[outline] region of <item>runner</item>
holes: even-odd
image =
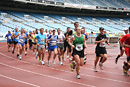
[[[88,35],[85,31],[85,27],[83,27],[82,30],[82,34],[85,35],[86,42],[88,39]],[[87,54],[85,52],[84,57],[85,55],[84,60],[84,64],[86,64],[87,56]],[[83,51],[87,52],[85,50]]]
[[[49,35],[47,28],[45,31],[46,38],[47,40],[48,33]],[[47,51],[48,47],[46,44],[45,47],[46,51],[45,52],[49,51],[48,50]]]
[[[97,70],[96,66],[99,59],[99,57],[103,57],[102,63],[101,61],[99,64],[99,65],[102,71],[103,69],[103,64],[107,59],[107,53],[105,45],[105,41],[109,46],[109,43],[105,34],[104,33],[104,28],[102,27],[99,28],[100,34],[96,37],[95,44],[97,44],[95,51],[96,55],[96,57],[94,63],[94,71],[97,72]]]
[[[76,21],[74,24],[75,29],[70,31],[69,32],[66,36],[68,41],[69,41],[69,37],[71,37],[75,35],[76,35],[76,30],[79,25],[78,21],[77,23]],[[75,68],[75,60],[73,56],[72,60],[70,57],[69,61],[73,61],[72,62],[70,65],[72,72]],[[73,51],[73,50],[72,49],[72,51]]]
[[[28,39],[28,35],[26,30],[24,30],[24,34],[25,32],[27,39],[26,37],[25,44],[25,57],[27,54],[27,45]]]
[[[115,60],[116,65],[118,61],[118,59],[122,56],[123,56],[125,50],[121,48],[123,47],[120,46],[120,53]],[[119,38],[119,41],[124,35],[128,34],[128,28],[124,28],[124,34],[120,36],[122,37]]]
[[[122,47],[122,45],[127,48],[129,49],[128,51],[127,49],[128,52],[127,57],[127,61],[128,62],[124,61],[123,69],[123,73],[125,76],[129,76],[130,75],[126,72],[130,69],[130,37],[130,35],[126,40],[124,44],[125,45],[121,44]]]
[[[57,55],[57,47],[56,43],[58,38],[58,35],[55,35],[55,30],[54,28],[52,32],[54,33],[48,37],[48,41],[46,42],[50,41],[48,51],[49,49],[48,58],[48,66],[50,66],[50,59],[52,52],[53,50],[54,52],[53,61],[52,61],[54,65],[55,63],[55,59]]]
[[[17,45],[17,48],[18,49],[17,43],[18,44],[19,39],[19,35],[18,28],[16,26],[15,31],[11,36],[12,37],[14,37],[14,45],[13,49],[12,54],[14,54],[14,51]],[[19,56],[19,50],[18,50],[17,57]]]
[[[11,31],[8,31],[8,35],[7,33],[5,37],[7,39],[8,51],[9,53],[10,51],[10,47],[12,47],[12,41],[11,34],[12,36]]]
[[[19,35],[18,47],[19,53],[19,60],[23,59],[22,58],[22,53],[24,50],[24,45],[27,38],[26,34],[24,33],[24,29],[21,29],[21,33]]]
[[[71,29],[69,28],[71,27],[67,27],[67,32],[63,35],[65,36],[64,45],[63,57],[64,59],[64,54],[66,51],[66,47],[67,49],[67,58],[71,58],[71,47],[68,43],[67,37],[68,38],[67,36]]]
[[[49,34],[47,34],[47,41],[48,39],[48,38],[51,34],[52,36],[52,30],[49,30]],[[48,53],[49,51],[49,45],[50,41],[48,41],[47,43],[48,49]]]
[[[57,51],[58,49],[58,53],[59,63],[60,61],[59,65],[63,65],[61,58],[62,58],[63,52],[64,42],[63,41],[65,37],[64,34],[61,34],[61,30],[59,29],[57,29],[58,35],[58,36],[57,49],[58,47]],[[64,60],[64,59],[63,58],[63,60]]]
[[[42,65],[44,65],[45,63],[44,63],[44,53],[45,53],[46,35],[44,34],[44,29],[42,28],[40,29],[40,33],[39,34],[37,34],[37,36],[35,37],[35,41],[37,45],[37,49],[38,49],[39,62],[41,62]],[[41,60],[41,57],[42,57],[42,60]],[[42,55],[42,56],[41,56]]]
[[[84,62],[84,46],[86,48],[87,47],[86,44],[85,37],[82,33],[81,35],[81,29],[82,28],[78,27],[77,26],[76,33],[73,38],[72,36],[70,42],[69,40],[69,44],[73,49],[72,57],[73,56],[74,57],[76,64],[76,74],[77,72],[76,78],[80,79],[80,74],[79,69],[80,71],[80,66],[83,66]],[[73,41],[73,45],[72,43]]]
[[[34,29],[32,36],[32,41],[33,51],[33,55],[37,54],[37,45],[35,41],[34,40],[37,34],[36,33]],[[37,60],[37,55],[36,58]]]
[[[29,49],[32,50],[32,31],[29,31],[29,37],[28,35],[29,41]]]
[[[129,34],[124,35],[120,40],[119,42],[121,47],[122,47],[123,50],[125,50],[125,54],[127,55],[127,62],[124,62],[124,64],[123,69],[124,75],[129,76],[127,72],[129,70],[130,66],[130,49],[129,44],[130,46],[129,42],[130,44],[129,40],[130,42],[130,26],[129,28]]]

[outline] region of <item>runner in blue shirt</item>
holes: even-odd
[[[47,35],[43,34],[44,30],[42,27],[40,30],[40,33],[36,35],[38,36],[35,37],[35,41],[37,45],[38,53],[39,59],[39,63],[40,61],[42,65],[46,64],[44,62],[44,58],[45,48],[46,40],[46,36]],[[42,56],[42,61],[41,58],[41,54]]]
[[[26,35],[27,39],[25,41],[25,57],[27,54],[27,47],[28,35],[26,30],[24,30],[24,32]]]
[[[49,64],[52,51],[54,51],[53,64],[55,64],[55,59],[57,55],[57,43],[58,35],[55,35],[55,30],[54,28],[52,32],[54,33],[48,37],[48,41],[46,42],[50,41],[48,51],[49,49],[48,60],[48,66],[50,66],[50,64]]]
[[[14,45],[13,49],[12,54],[14,54],[14,51],[18,43],[19,39],[19,35],[18,28],[16,26],[15,31],[11,36],[12,37],[14,37]],[[19,55],[20,54],[17,54],[17,58]],[[18,47],[17,48],[18,50]]]
[[[12,41],[11,34],[12,36],[11,31],[8,31],[8,34],[6,34],[5,38],[7,38],[8,51],[9,52],[10,52],[9,48],[11,47]]]

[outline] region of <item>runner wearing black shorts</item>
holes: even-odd
[[[70,40],[69,39],[69,44],[73,49],[72,56],[73,56],[76,63],[76,74],[77,72],[76,78],[79,79],[80,79],[80,74],[79,69],[80,71],[80,66],[83,66],[84,64],[84,46],[86,48],[87,47],[86,44],[85,36],[82,34],[81,33],[81,29],[82,28],[78,27],[77,26],[76,33],[73,38],[72,36]],[[73,41],[73,45],[72,43]]]
[[[106,42],[109,46],[109,43],[105,34],[104,33],[104,29],[105,28],[101,27],[98,29],[100,30],[100,34],[96,37],[95,44],[97,44],[95,51],[96,55],[96,57],[94,63],[94,71],[97,72],[97,70],[96,66],[99,59],[99,57],[103,57],[103,59],[99,64],[100,67],[103,71],[103,64],[107,59],[107,53],[105,45]]]

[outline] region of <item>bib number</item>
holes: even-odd
[[[19,39],[19,42],[22,43],[23,43],[23,39]]]
[[[56,45],[56,41],[54,41],[50,43],[52,47],[53,46]]]
[[[76,44],[76,50],[79,51],[83,50],[83,44]]]
[[[11,39],[11,36],[8,36],[8,39]]]
[[[100,45],[100,47],[105,47],[105,42],[101,42]]]
[[[40,42],[44,42],[44,39],[41,39]]]

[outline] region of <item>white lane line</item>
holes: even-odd
[[[10,59],[11,59],[21,62],[28,64],[34,65],[35,66],[42,67],[55,70],[60,71],[66,72],[69,73],[75,74],[75,72],[71,72],[66,70],[59,69],[51,67],[49,67],[41,65],[34,64],[26,61],[15,59],[9,56],[5,55],[4,54],[0,52],[0,54]],[[127,82],[119,80],[112,79],[101,77],[95,76],[84,74],[79,74],[81,75],[89,77],[93,77],[94,78],[106,80],[113,81],[117,82],[122,83],[130,84],[130,82]],[[122,76],[123,76],[123,75],[122,74]]]
[[[123,75],[121,73],[111,72],[103,70],[100,70],[100,72],[108,73],[112,74]],[[80,68],[93,71],[93,69],[91,68],[80,67]],[[29,58],[33,58],[34,57],[28,56]],[[69,65],[64,64],[64,65],[69,66]],[[119,68],[119,69],[123,70],[120,68]],[[47,61],[46,60],[46,62],[47,62]],[[114,67],[114,69],[115,69],[115,68]]]
[[[55,79],[68,82],[81,85],[85,86],[94,87],[96,87],[91,85],[86,84],[73,81],[60,78],[47,75],[46,75],[39,73],[27,70],[19,68],[5,64],[0,62],[0,64],[8,67],[22,71],[34,74],[46,77]]]
[[[26,82],[12,78],[4,75],[0,74],[0,76],[5,78],[8,79],[18,82],[29,85],[36,87],[41,87],[37,85],[36,85]]]
[[[8,45],[3,45],[5,46],[1,46],[0,48],[6,47]]]

